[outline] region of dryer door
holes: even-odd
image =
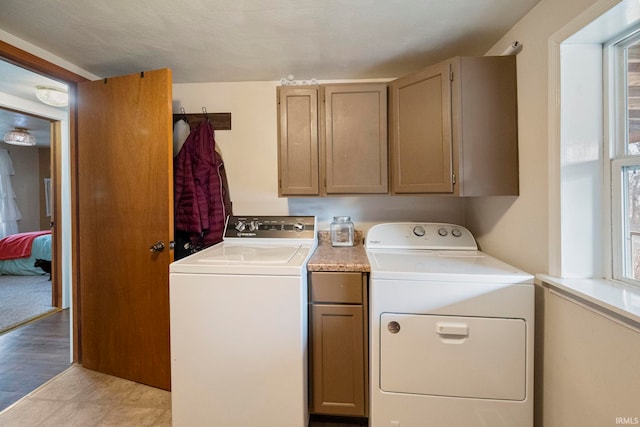
[[[380,389],[389,392],[458,397],[523,401],[526,396],[526,325],[524,320],[495,318],[399,314],[382,312],[380,332]]]

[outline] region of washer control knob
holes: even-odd
[[[448,231],[443,227],[442,227],[438,229],[438,235],[444,237],[448,235]]]
[[[456,228],[453,228],[451,232],[452,236],[457,237],[461,237],[462,235],[462,231],[460,229]]]
[[[424,236],[426,232],[425,231],[424,227],[417,225],[419,226],[414,226],[413,230],[413,234],[416,236],[420,237]]]
[[[238,221],[235,226],[235,229],[240,232],[244,231],[246,228],[246,224],[242,221]]]
[[[250,231],[254,231],[258,230],[260,224],[259,222],[254,220],[249,223],[249,229]]]
[[[293,227],[295,231],[300,232],[304,230],[305,228],[304,224],[299,222],[296,222]]]

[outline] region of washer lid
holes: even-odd
[[[204,256],[200,257],[194,262],[212,264],[231,264],[238,263],[261,264],[287,264],[299,250],[301,245],[292,246],[248,244],[240,245],[224,244],[215,246]]]
[[[480,251],[428,250],[377,249],[367,251],[371,267],[371,279],[396,279],[450,282],[519,283],[533,283],[533,276]]]
[[[313,245],[296,242],[286,245],[272,240],[268,242],[253,241],[237,242],[225,241],[170,264],[170,272],[210,274],[224,274],[247,275],[263,274],[280,275],[300,275],[312,251]]]

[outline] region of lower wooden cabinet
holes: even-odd
[[[368,361],[367,294],[368,277],[365,273],[343,272],[312,272],[310,278],[311,296],[310,313],[310,407],[310,412],[317,414],[364,417],[368,414]]]

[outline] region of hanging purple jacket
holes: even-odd
[[[219,242],[222,238],[226,216],[222,173],[223,167],[222,159],[215,151],[214,131],[208,120],[202,120],[191,132],[174,160],[174,183],[175,227],[176,231],[182,231],[190,233],[193,245],[206,247]]]

